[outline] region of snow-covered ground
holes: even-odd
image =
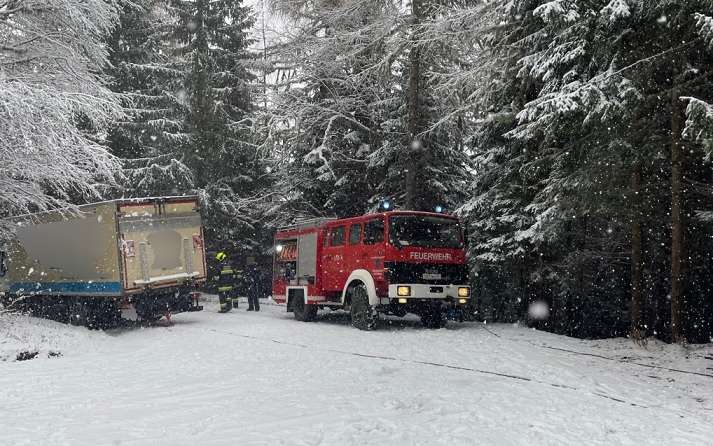
[[[652,343],[642,349],[625,340],[581,341],[509,325],[451,324],[445,330],[425,330],[414,320],[383,323],[375,333],[352,330],[344,313],[323,314],[316,323],[298,323],[280,307],[265,305],[261,313],[247,313],[245,307],[228,314],[217,314],[215,302],[208,302],[205,312],[176,315],[173,326],[156,326],[99,332],[26,317],[0,316],[0,445],[469,445],[629,444],[706,445],[713,444],[713,345],[683,347]],[[39,351],[35,360],[14,361],[18,351]]]

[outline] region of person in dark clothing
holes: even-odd
[[[260,305],[259,301],[260,291],[260,280],[259,271],[253,258],[248,258],[247,263],[248,263],[247,268],[248,273],[246,278],[248,305],[249,303],[248,311],[260,311]]]
[[[230,264],[229,264],[227,255],[223,252],[219,252],[216,256],[216,260],[219,262],[220,268],[218,287],[218,293],[220,305],[219,313],[228,313],[233,307],[233,294],[235,278],[234,272]]]
[[[233,308],[237,309],[240,297],[246,296],[246,281],[242,270],[234,270],[233,279],[234,287],[232,295],[232,304]]]

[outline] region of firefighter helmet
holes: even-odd
[[[216,254],[216,260],[219,262],[223,262],[227,257],[227,255],[223,252],[221,251]]]

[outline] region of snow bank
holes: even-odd
[[[70,353],[78,354],[85,351],[98,341],[106,336],[103,332],[90,333],[86,328],[71,326],[52,321],[21,315],[0,313],[0,361],[11,361],[33,359],[42,359],[53,358]]]

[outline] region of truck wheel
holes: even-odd
[[[431,329],[438,329],[442,328],[446,326],[447,321],[444,314],[441,310],[439,306],[430,306],[427,308],[425,308],[421,314],[421,321],[424,327]]]
[[[143,322],[153,323],[156,322],[162,318],[166,312],[167,306],[166,302],[160,297],[146,297],[148,298],[139,299],[133,303],[138,319]]]
[[[87,326],[87,310],[84,299],[75,298],[70,301],[68,305],[69,321],[70,324],[76,326]]]
[[[367,290],[363,283],[351,288],[351,302],[350,309],[352,326],[361,330],[365,330],[369,331],[375,329],[378,318],[378,314],[373,306],[370,305]]]
[[[114,300],[98,300],[94,302],[90,319],[90,328],[99,329],[109,329],[118,327],[121,323],[121,313]]]
[[[292,304],[293,312],[296,320],[304,322],[310,322],[314,320],[317,314],[318,309],[316,305],[312,304],[305,304],[304,299],[300,296],[295,296]]]

